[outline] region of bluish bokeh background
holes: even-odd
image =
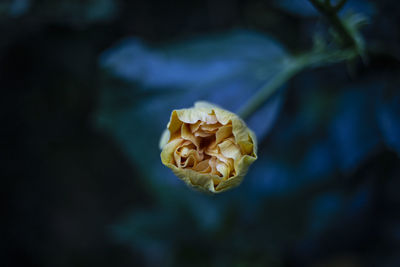
[[[259,0],[160,1],[97,0],[5,0],[0,3],[0,84],[3,93],[0,99],[1,117],[1,172],[5,211],[2,217],[1,266],[338,266],[400,266],[400,27],[400,6],[396,0],[371,1],[349,0],[340,15],[363,14],[370,22],[361,32],[365,39],[368,60],[343,61],[305,69],[278,89],[266,103],[246,120],[259,138],[259,156],[240,187],[219,195],[206,195],[189,189],[160,163],[158,141],[172,109],[190,107],[196,100],[206,100],[236,112],[261,88],[289,66],[292,58],[312,49],[314,36],[329,36],[329,26],[306,0],[263,1]]]

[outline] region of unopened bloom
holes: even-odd
[[[172,111],[170,120],[160,142],[161,154],[162,163],[168,167],[181,179],[188,185],[200,190],[215,193],[223,192],[240,184],[244,177],[250,164],[257,159],[257,143],[255,135],[237,115],[228,111],[208,103],[202,102],[197,102],[193,108],[176,110]]]

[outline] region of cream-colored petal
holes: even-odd
[[[187,147],[182,147],[181,152],[180,150],[180,155],[183,157],[188,157],[190,152],[193,151]]]
[[[196,137],[191,133],[190,128],[187,124],[182,124],[181,131],[181,136],[183,139],[191,141],[198,149],[200,144],[200,139]]]
[[[195,158],[196,162],[196,163],[202,161],[204,157],[204,154],[199,152],[199,151],[192,149],[191,149],[188,154],[188,156],[193,156]]]
[[[233,134],[235,137],[236,142],[241,148],[244,154],[252,154],[256,155],[256,151],[253,151],[256,146],[256,138],[254,134],[251,130],[249,130],[245,123],[239,118],[237,117],[232,120],[232,130]]]
[[[187,156],[183,155],[182,154],[182,149],[186,147],[187,150],[187,146],[192,145],[193,147],[193,144],[189,141],[181,139],[178,140],[181,140],[181,143],[175,148],[174,153],[174,157],[175,163],[177,166],[181,166],[182,159],[180,158],[185,157]]]
[[[228,158],[231,158],[236,161],[237,159],[238,161],[241,156],[241,153],[239,147],[235,144],[229,140],[227,140],[218,145],[222,154],[223,155]]]
[[[257,139],[255,134],[252,130],[248,129],[250,138],[251,142],[252,140],[253,146],[253,154],[250,155],[254,157],[257,158],[257,153],[258,155],[257,150],[258,146]]]
[[[216,144],[218,144],[222,142],[225,139],[232,135],[232,126],[230,125],[225,125],[218,129],[218,131],[216,133]]]
[[[214,133],[223,125],[219,123],[215,123],[213,124],[204,124],[200,126],[200,129],[207,132],[214,132]]]
[[[163,148],[168,142],[170,138],[170,133],[168,129],[165,129],[163,132],[159,142],[159,148],[162,149],[163,149]]]
[[[190,129],[192,133],[196,132],[203,123],[204,125],[204,122],[199,120],[200,121],[195,122],[197,123],[191,124],[190,125]]]
[[[185,109],[177,110],[175,111],[180,121],[185,123],[194,124],[198,121],[200,120],[204,122],[208,122],[208,117],[211,110],[203,108],[195,108],[197,109],[191,108],[193,109]]]
[[[182,161],[180,153],[177,151],[177,148],[174,152],[174,159],[176,166],[177,166],[181,167],[181,163]]]
[[[242,181],[244,177],[245,176],[235,176],[223,181],[216,186],[215,191],[216,193],[220,193],[226,191],[235,187],[239,185]]]
[[[209,155],[216,158],[220,161],[226,164],[232,169],[233,169],[234,163],[233,165],[233,160],[226,157],[222,154],[221,153],[217,146],[215,149],[208,148],[205,152],[206,155]]]
[[[209,166],[209,159],[205,160],[204,160],[198,163],[193,169],[193,170],[201,172],[202,171],[206,170]]]
[[[248,141],[249,137],[248,138],[249,134],[248,129],[246,126],[246,124],[239,118],[237,117],[232,120],[232,128],[233,134],[235,137],[236,142],[239,142]]]
[[[192,155],[190,155],[186,160],[182,166],[180,167],[184,168],[188,167],[193,166],[195,165],[196,161],[195,157]]]
[[[206,118],[206,121],[205,122],[210,125],[215,124],[218,122],[217,118],[215,114],[210,114],[210,112]]]
[[[205,169],[199,172],[204,173],[210,173],[211,175],[212,169],[210,165],[209,166],[209,161],[208,163],[208,167]]]
[[[219,108],[215,108],[213,109],[216,115],[218,122],[219,122],[224,125],[228,124],[233,118],[234,118],[238,116],[226,110],[224,110]]]
[[[241,148],[242,154],[247,155],[252,155],[253,151],[253,146],[254,146],[252,142],[248,141],[249,142],[242,142],[239,144]]]
[[[195,148],[195,146],[192,141],[188,140],[183,140],[183,141],[180,145],[180,147],[187,146],[192,146],[190,147]]]
[[[220,162],[216,164],[216,168],[217,170],[225,179],[228,178],[230,170],[229,169],[227,165],[223,163]]]
[[[217,161],[216,157],[212,157],[209,161],[209,164],[211,168],[211,174],[217,174],[217,171],[216,167]]]
[[[211,156],[215,156],[216,157],[219,153],[218,147],[217,146],[213,147],[209,146],[204,152],[206,154]]]
[[[208,108],[206,109],[220,108],[219,106],[212,103],[210,103],[206,101],[197,101],[196,103],[195,101],[194,108]]]
[[[233,159],[225,157],[225,156],[220,153],[216,156],[217,158],[217,160],[227,165],[230,169],[231,170],[235,169],[234,168],[234,163]]]
[[[194,171],[190,169],[184,169],[178,168],[172,164],[168,164],[167,167],[171,168],[175,174],[177,176],[181,179],[188,185],[192,187],[201,191],[210,193],[215,193],[214,183],[213,182],[213,178],[217,177],[216,175],[212,175],[208,173],[201,173]]]
[[[181,128],[182,122],[179,118],[177,112],[175,111],[173,111],[171,115],[170,121],[167,126],[168,130],[169,128],[170,134],[171,136]]]
[[[222,182],[224,178],[219,176],[214,176],[213,179],[214,187],[221,183]]]
[[[239,168],[240,173],[226,180],[221,182],[215,189],[217,194],[226,191],[235,187],[239,185],[242,181],[247,172],[247,170],[249,166],[253,161],[254,163],[255,158],[246,155],[240,160],[238,170]]]
[[[249,167],[256,159],[256,157],[245,155],[239,160],[238,167],[238,174],[222,182],[215,188],[216,192],[220,193],[230,189],[239,185],[242,181],[247,172]]]
[[[161,159],[164,164],[169,164],[174,162],[174,158],[173,156],[174,152],[179,145],[182,141],[182,139],[176,139],[169,142],[169,143],[165,145],[161,153]]]
[[[214,133],[211,133],[200,130],[199,130],[195,132],[194,135],[196,137],[209,137],[214,135]]]

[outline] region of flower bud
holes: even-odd
[[[173,172],[188,185],[200,190],[215,193],[219,193],[230,189],[240,184],[244,177],[250,164],[257,159],[257,143],[255,135],[237,115],[221,108],[205,102],[197,102],[193,108],[176,110],[172,111],[171,117],[166,130],[160,140],[161,158],[163,164],[172,169]]]

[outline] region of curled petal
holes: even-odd
[[[209,110],[205,108],[201,108],[197,109],[183,109],[174,111],[181,122],[191,124],[193,124],[200,120],[209,124],[213,124],[218,122],[216,115],[209,112]]]
[[[239,160],[241,156],[241,152],[239,147],[231,141],[229,140],[225,140],[225,141],[218,145],[223,156],[230,158],[234,160]]]
[[[192,133],[194,133],[199,129],[202,124],[204,124],[204,122],[203,122],[199,120],[200,121],[195,122],[197,123],[191,124],[190,125],[190,129]]]
[[[182,124],[181,129],[181,137],[186,140],[191,141],[198,149],[200,145],[200,139],[194,136],[192,132],[190,130],[189,126],[186,124]]]
[[[215,133],[222,125],[220,123],[217,123],[213,124],[205,124],[201,125],[200,129],[201,128],[204,131],[212,133]]]
[[[193,169],[194,170],[199,172],[203,172],[207,170],[209,166],[209,159],[205,160],[204,160],[198,163]]]
[[[204,130],[200,130],[194,133],[195,138],[196,137],[209,137],[214,135],[213,133],[202,131]]]
[[[164,146],[161,155],[161,159],[163,163],[164,164],[168,164],[173,163],[175,159],[174,159],[173,155],[176,149],[182,141],[181,139],[174,139],[176,140],[172,140]]]
[[[216,133],[216,144],[218,144],[222,142],[225,139],[231,136],[232,134],[232,126],[230,125],[226,125],[218,129],[218,131]]]

